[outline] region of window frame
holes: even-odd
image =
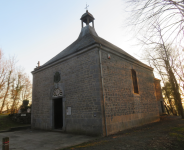
[[[139,91],[138,80],[136,71],[133,69],[131,69],[132,82],[133,88],[133,93],[135,94],[139,94]]]

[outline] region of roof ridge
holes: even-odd
[[[136,62],[138,62],[145,65],[145,64],[140,61],[122,49],[115,45],[102,38],[98,36],[94,28],[88,25],[83,28],[82,29],[80,33],[78,38],[71,44],[67,47],[52,58],[40,67],[48,65],[54,62],[58,61],[58,60],[70,55],[79,51],[95,43],[101,44],[102,45],[118,53],[128,57]]]

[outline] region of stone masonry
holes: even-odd
[[[149,67],[116,46],[98,36],[94,28],[94,16],[87,11],[81,18],[82,28],[78,39],[43,65],[36,68],[32,71],[33,76],[32,113],[32,128],[36,128],[49,130],[58,129],[54,124],[58,124],[53,120],[59,120],[60,129],[67,132],[83,134],[100,135],[106,136],[129,128],[157,121],[159,121],[159,110],[154,81],[153,68]],[[132,78],[132,68],[135,71],[133,80]],[[135,86],[137,90],[137,84],[138,86],[138,92],[134,93]],[[60,95],[56,95],[56,91],[60,91]],[[57,107],[53,104],[62,104]],[[93,28],[88,24],[92,22]],[[87,23],[84,28],[83,23]],[[59,110],[57,114],[55,110]],[[136,87],[134,81],[136,81]],[[57,98],[57,103],[55,103]]]
[[[154,80],[156,95],[156,97],[159,110],[159,114],[162,115],[164,112],[165,114],[164,102],[163,98],[162,93],[160,82],[162,80],[160,80],[156,78]]]
[[[68,132],[88,134],[102,134],[102,123],[101,104],[100,84],[99,65],[99,61],[98,52],[96,48],[87,52],[67,60],[60,63],[54,66],[48,68],[33,75],[33,92],[32,127],[34,128],[49,129],[53,129],[53,125],[52,106],[53,101],[51,96],[54,88],[60,86],[63,90],[64,94],[63,98],[66,99],[65,106],[65,111],[67,107],[72,107],[72,113],[69,117],[65,114],[66,119],[65,130]],[[61,81],[56,84],[53,79],[54,73],[57,71],[59,71],[61,75]]]
[[[113,54],[102,51],[102,57],[103,75],[104,79],[105,99],[105,108],[107,124],[107,130],[108,134],[112,134],[119,131],[129,128],[137,126],[156,121],[159,121],[158,107],[157,104],[154,86],[154,77],[152,69],[148,69],[132,63],[125,60]],[[137,73],[139,94],[135,94],[133,91],[133,85],[131,75],[131,71],[132,67]],[[107,57],[109,53],[111,57],[109,60]]]

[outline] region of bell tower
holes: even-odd
[[[84,13],[80,19],[81,21],[81,26],[83,29],[83,23],[86,23],[86,25],[90,25],[88,24],[92,22],[92,26],[94,29],[94,21],[95,19],[92,14],[89,13],[87,9],[86,12],[87,13]]]

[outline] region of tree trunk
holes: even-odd
[[[8,78],[7,87],[6,92],[3,99],[2,105],[0,110],[0,114],[1,114],[5,105],[6,100],[9,90],[10,85],[11,71],[10,72]]]
[[[164,105],[168,114],[169,116],[170,114],[170,113],[164,100]]]
[[[183,108],[181,100],[181,96],[179,92],[179,87],[175,77],[174,74],[170,68],[168,72],[169,74],[169,79],[172,86],[172,89],[174,93],[174,96],[175,102],[178,108],[178,112],[180,116],[181,114],[183,120],[184,118]]]

